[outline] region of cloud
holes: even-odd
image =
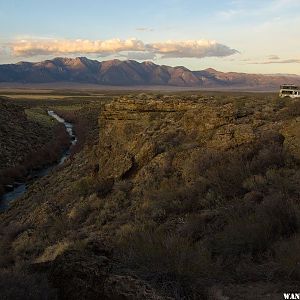
[[[300,63],[300,59],[287,59],[283,60],[278,59],[274,60],[266,61],[256,62],[252,62],[249,64],[291,64]]]
[[[279,56],[275,55],[269,55],[267,58],[270,60],[278,60],[281,58]]]
[[[298,6],[299,6],[299,0],[274,0],[272,4],[273,8],[279,9],[283,7]]]
[[[162,58],[182,58],[187,57],[191,58],[220,57],[229,56],[238,52],[238,51],[215,41],[205,40],[168,41],[155,43],[150,43],[146,44],[140,40],[132,38],[125,40],[118,39],[102,40],[81,40],[83,39],[71,40],[41,39],[25,39],[12,41],[9,46],[11,54],[15,56],[26,57],[30,57],[40,55],[70,55],[79,54],[83,55],[90,54],[95,54],[101,56],[108,56],[114,54],[124,54],[126,51],[128,57],[139,59],[152,59],[159,55]]]
[[[65,54],[63,55],[84,53],[85,54],[98,54],[103,56],[124,51],[143,51],[145,48],[144,44],[142,41],[135,39],[131,39],[123,40],[119,39],[103,40],[105,41],[97,40],[93,41],[89,40],[83,40],[79,39],[75,40],[43,40],[22,40],[11,43],[11,51],[13,55],[18,56],[23,56],[25,57],[39,55],[58,55]]]
[[[263,17],[263,20],[273,20],[274,18],[278,21],[285,19],[287,12],[289,16],[293,15],[297,16],[297,10],[300,6],[300,0],[276,0],[260,1],[240,0],[234,1],[230,0],[228,7],[224,10],[216,11],[215,16],[217,20],[226,21],[230,21],[237,18],[247,20],[253,21],[255,18],[259,18]],[[257,19],[258,23],[261,20]]]
[[[220,57],[229,56],[238,53],[238,50],[232,49],[225,45],[217,43],[216,41],[204,40],[188,40],[186,41],[171,41],[149,44],[148,46],[152,51],[162,55],[162,58],[180,58],[189,57],[193,58],[216,57]]]
[[[238,9],[228,9],[230,10],[226,10],[217,12],[217,17],[222,19],[229,20],[244,13],[244,10]]]
[[[156,58],[156,54],[152,52],[128,52],[127,55],[123,55],[128,59],[135,60],[152,60]]]
[[[138,31],[147,31],[151,32],[155,30],[152,28],[143,27],[139,27],[135,29]]]

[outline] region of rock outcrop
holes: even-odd
[[[120,275],[114,274],[112,270],[113,266],[113,262],[110,256],[110,251],[98,245],[89,247],[84,251],[68,250],[54,259],[42,263],[38,263],[31,265],[31,271],[45,274],[52,287],[57,290],[58,298],[63,300],[74,299],[83,300],[87,299],[91,300],[95,299],[112,300],[129,300],[133,299],[138,300],[171,300],[171,298],[160,296],[156,291],[143,281],[128,275]]]
[[[166,100],[128,99],[124,98],[106,105],[101,113],[99,120],[100,134],[99,152],[100,162],[99,174],[104,178],[123,179],[137,174],[139,170],[160,160],[164,160],[168,153],[172,153],[173,159],[184,163],[184,156],[191,155],[201,147],[220,151],[249,144],[259,137],[262,131],[271,130],[276,125],[268,124],[267,128],[262,125],[266,122],[257,120],[252,111],[245,114],[243,118],[237,117],[236,109],[232,103],[220,104],[213,99],[191,99],[187,100],[179,99]]]

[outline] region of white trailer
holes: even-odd
[[[297,86],[293,84],[283,84],[285,85],[281,85],[280,88],[279,97],[283,98],[285,97],[296,98],[300,98],[300,87]]]

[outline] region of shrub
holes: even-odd
[[[209,186],[215,190],[219,194],[224,198],[232,198],[237,196],[243,194],[244,190],[242,183],[244,177],[248,175],[247,165],[245,161],[245,153],[238,151],[225,151],[223,152],[211,151],[207,150],[209,151],[200,152],[197,157],[195,161],[196,175],[198,172],[198,176],[202,176],[206,178],[209,182]]]
[[[114,180],[113,178],[110,178],[106,179],[100,179],[96,184],[96,192],[99,197],[105,197],[112,191],[114,184]]]
[[[45,276],[40,274],[38,276],[37,274],[33,275],[23,270],[16,269],[9,270],[0,270],[0,281],[1,299],[5,299],[24,300],[53,300],[58,299],[57,296],[56,290],[51,287],[48,282]]]
[[[300,103],[297,99],[296,101],[291,103],[288,107],[286,112],[288,116],[295,117],[299,116],[300,114]]]
[[[87,218],[91,210],[91,207],[89,202],[80,202],[73,207],[69,213],[68,216],[74,223],[79,224],[85,221]]]
[[[0,268],[8,267],[8,266],[12,265],[15,261],[14,252],[12,248],[12,244],[15,239],[25,231],[28,229],[28,226],[26,225],[16,223],[11,225],[0,227]]]
[[[65,242],[58,242],[57,244],[47,247],[42,254],[36,260],[36,262],[43,262],[50,261],[54,260],[57,256],[61,254],[68,249],[70,245],[69,242],[63,241]]]
[[[140,213],[144,215],[146,218],[150,218],[157,222],[162,222],[170,215],[180,215],[194,211],[196,211],[201,208],[203,204],[199,199],[198,195],[199,193],[197,187],[189,186],[180,186],[171,180],[165,184],[166,185],[157,189],[150,189],[145,192],[144,201],[140,208]]]
[[[288,237],[296,233],[299,228],[299,215],[297,206],[291,201],[278,194],[267,199],[255,208],[255,212],[240,216],[233,217],[230,222],[225,228],[223,232],[217,233],[211,241],[211,248],[214,254],[222,256],[225,260],[233,261],[238,261],[242,255],[249,254],[255,257],[259,257],[263,253],[270,248],[273,243],[284,237]]]
[[[84,177],[73,184],[73,192],[80,197],[82,196],[86,196],[93,193],[95,185],[95,182],[93,178],[88,177]]]
[[[275,260],[279,265],[280,271],[284,277],[289,280],[291,279],[296,280],[300,280],[300,238],[299,234],[288,239],[281,241],[274,245],[275,256]]]
[[[299,230],[299,209],[296,205],[292,200],[288,199],[283,195],[278,194],[267,197],[261,205],[257,207],[256,214],[257,221],[262,224],[267,222],[269,225],[270,233],[269,231],[271,241],[278,239],[282,237],[287,237],[292,235]]]
[[[41,252],[44,247],[44,242],[34,235],[32,235],[31,230],[27,230],[20,234],[15,239],[12,244],[12,251],[15,257],[18,261],[26,260],[37,255]]]
[[[129,229],[129,236],[123,237],[118,245],[122,251],[120,254],[122,261],[130,267],[134,269],[143,277],[151,281],[162,289],[168,294],[176,297],[176,299],[192,299],[191,295],[195,293],[192,287],[195,283],[200,281],[205,282],[209,282],[213,276],[216,276],[218,269],[212,262],[211,257],[209,252],[199,244],[190,243],[191,241],[174,233],[164,233],[157,231],[145,230],[133,232]],[[198,297],[193,299],[197,299],[200,296],[198,290]],[[203,293],[203,289],[200,291]]]

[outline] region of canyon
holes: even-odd
[[[77,152],[59,168],[34,183],[23,196],[13,202],[8,210],[0,214],[1,253],[0,262],[6,273],[0,273],[3,280],[13,280],[15,293],[24,293],[23,277],[40,293],[56,294],[59,299],[115,299],[206,299],[213,296],[252,299],[263,299],[268,292],[274,300],[282,296],[281,290],[296,290],[299,278],[299,270],[290,271],[297,258],[295,250],[299,244],[299,161],[300,157],[299,138],[299,102],[266,94],[224,94],[152,95],[143,93],[121,95],[78,103],[55,100],[47,101],[47,106],[58,111],[68,120],[74,120],[75,128],[79,120],[85,121],[86,130],[77,130],[79,141],[85,135],[85,142]],[[22,266],[23,275],[15,271],[14,266]],[[2,293],[12,292],[8,283]],[[31,100],[34,106],[41,102]]]

